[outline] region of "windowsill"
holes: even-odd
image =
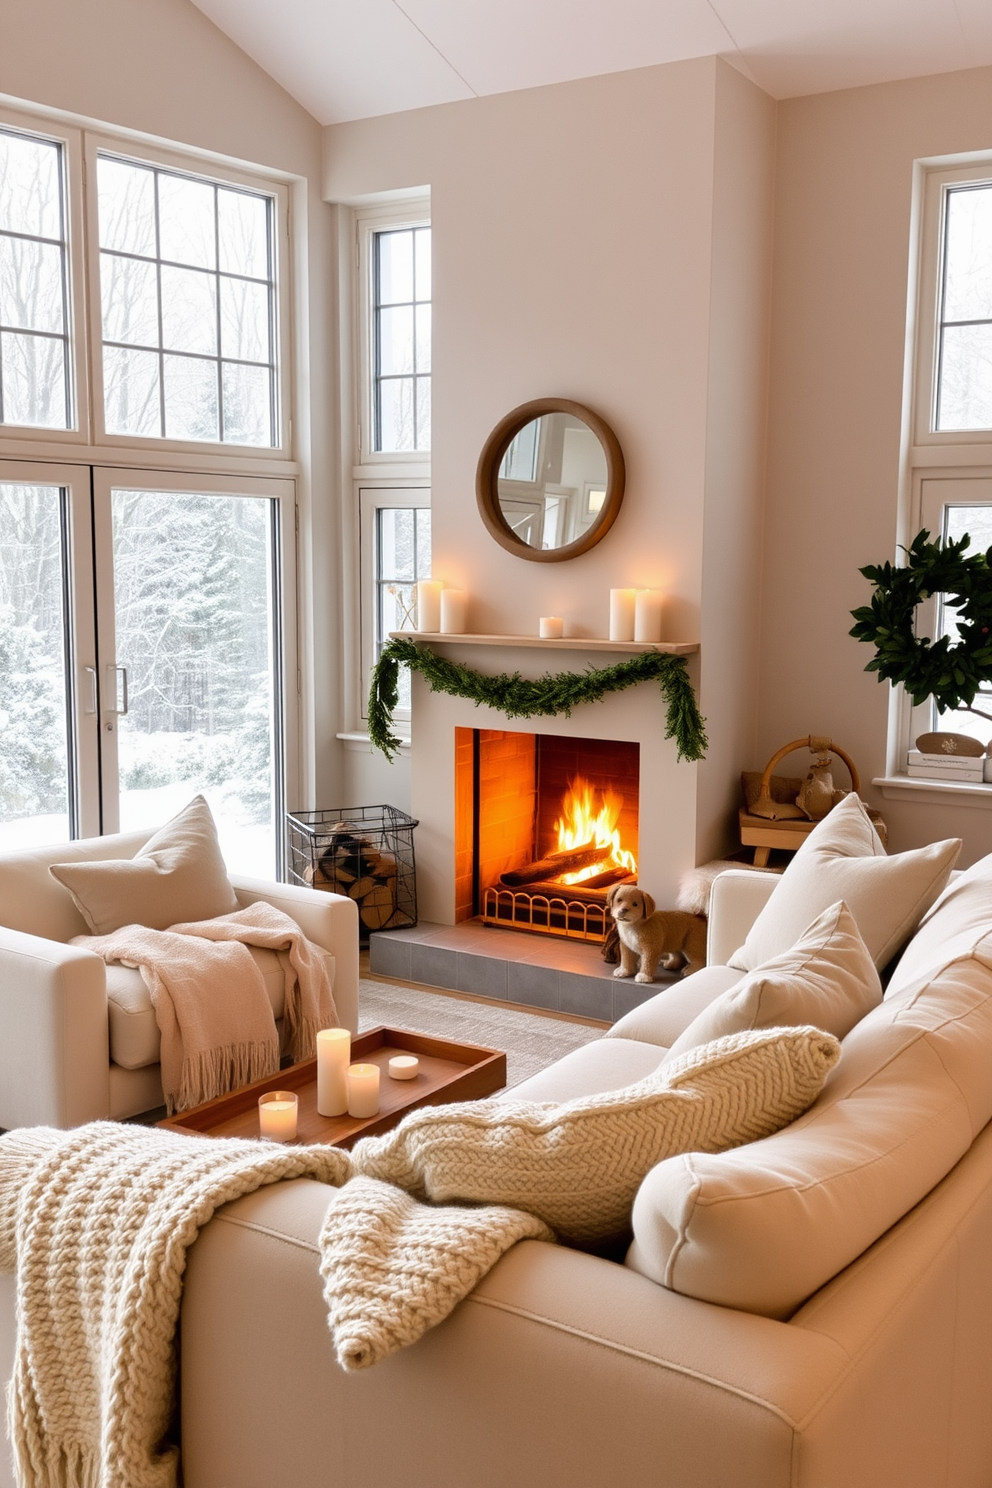
[[[368,752],[372,751],[372,746],[369,734],[365,732],[353,731],[355,732],[339,732],[335,736],[344,743],[345,748],[353,751]],[[401,756],[409,757],[411,747],[410,738],[400,735],[400,744],[398,752]]]
[[[931,780],[903,775],[874,778],[871,783],[880,789],[884,798],[891,800],[913,800],[929,804],[939,804],[992,809],[992,783]]]

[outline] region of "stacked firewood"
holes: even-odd
[[[356,835],[344,821],[327,828],[330,840],[322,849],[315,865],[307,876],[313,887],[348,896],[357,902],[362,925],[368,930],[388,929],[397,911],[397,862],[394,856],[377,848],[369,838]],[[407,923],[407,916],[401,916],[398,922]]]

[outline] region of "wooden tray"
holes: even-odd
[[[353,1037],[350,1060],[380,1065],[380,1109],[376,1117],[322,1117],[316,1110],[316,1058],[283,1069],[277,1074],[163,1120],[156,1125],[170,1130],[214,1137],[259,1138],[258,1097],[266,1092],[285,1089],[297,1092],[299,1103],[297,1144],[322,1143],[350,1147],[359,1137],[383,1132],[396,1125],[406,1112],[420,1106],[481,1098],[499,1089],[506,1083],[506,1055],[502,1052],[383,1026]],[[417,1078],[399,1082],[388,1075],[388,1058],[401,1053],[415,1054],[421,1062]]]

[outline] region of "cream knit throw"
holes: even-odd
[[[246,947],[252,945],[278,952],[285,976],[284,1018],[290,1055],[295,1063],[313,1056],[317,1029],[338,1024],[324,958],[286,914],[261,900],[244,909],[208,920],[174,925],[167,932],[129,924],[101,937],[77,936],[72,943],[99,955],[107,962],[122,962],[138,968],[149,991],[161,1035],[161,1069],[167,1112],[182,1111],[276,1072],[279,1067],[279,1039],[262,975]]]
[[[540,1217],[562,1237],[581,1242],[606,1239],[628,1229],[634,1196],[647,1171],[663,1159],[688,1151],[716,1153],[772,1134],[808,1108],[841,1053],[835,1037],[809,1027],[752,1031],[725,1037],[691,1050],[632,1086],[563,1104],[542,1104],[495,1099],[414,1110],[393,1131],[357,1142],[351,1154],[356,1171],[396,1185],[418,1198],[441,1204],[452,1200],[510,1205]]]

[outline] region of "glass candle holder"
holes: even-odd
[[[285,1091],[275,1091],[266,1093],[259,1097],[259,1123],[260,1135],[263,1139],[276,1142],[286,1143],[295,1141],[297,1135],[298,1099],[296,1093]]]

